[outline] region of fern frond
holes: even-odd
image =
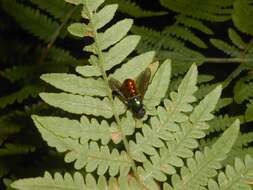
[[[82,116],[80,121],[75,120],[71,120],[67,118],[55,117],[48,117],[36,116],[32,116],[34,122],[38,127],[42,127],[47,130],[53,132],[60,137],[65,138],[70,137],[76,139],[80,139],[81,142],[87,142],[91,140],[96,141],[101,140],[102,144],[105,145],[111,140],[115,143],[121,142],[122,138],[122,132],[118,130],[115,123],[109,125],[107,121],[103,120],[99,122],[94,118],[90,120],[86,117]],[[134,121],[129,112],[128,112],[126,117],[121,118],[121,124],[123,127],[123,131],[125,135],[131,135],[134,130]]]
[[[239,57],[241,54],[240,50],[236,47],[232,45],[228,44],[228,43],[218,39],[210,39],[211,44],[217,48],[218,49],[224,52],[224,53],[233,57]]]
[[[167,12],[163,11],[152,11],[144,10],[135,3],[130,0],[108,0],[105,2],[110,3],[115,3],[119,4],[119,11],[121,12],[129,15],[136,18],[150,17],[159,16],[167,14]]]
[[[58,48],[54,46],[48,50],[47,59],[52,62],[56,64],[68,65],[77,67],[76,66],[81,64],[79,60],[78,60],[74,57],[68,51],[61,48]],[[58,65],[56,66],[60,67]]]
[[[106,118],[110,118],[113,116],[113,112],[109,101],[107,97],[102,100],[88,96],[83,96],[65,93],[40,93],[40,97],[46,102],[52,106],[63,109],[64,110],[71,113],[80,114],[85,114],[98,116],[102,116]],[[125,109],[121,102],[118,101],[118,105],[116,106],[119,113],[120,114],[124,113]]]
[[[176,16],[176,19],[178,23],[182,24],[187,27],[193,28],[202,32],[210,35],[214,34],[212,30],[206,26],[200,21],[192,18],[190,17],[185,16],[181,14],[180,14]]]
[[[35,70],[36,66],[20,65],[18,66],[14,66],[11,68],[6,68],[5,70],[1,71],[0,70],[0,75],[6,78],[12,82],[13,83],[19,80],[24,79],[29,75]]]
[[[252,93],[251,93],[253,89],[253,85],[252,78],[251,76],[245,76],[247,77],[243,77],[238,80],[235,85],[234,88],[233,93],[234,91],[234,98],[237,103],[241,103],[246,100],[248,100],[252,97],[253,97]]]
[[[47,42],[50,41],[51,36],[53,36],[54,32],[59,28],[59,24],[55,21],[54,21],[45,15],[41,14],[39,10],[36,10],[29,7],[21,4],[15,1],[16,0],[11,1],[5,0],[3,1],[2,2],[2,8],[16,20],[24,29],[28,31],[32,34],[38,37],[38,38]]]
[[[63,177],[60,173],[55,173],[53,177],[47,172],[46,171],[43,177],[42,177],[22,179],[18,180],[11,184],[11,187],[21,190],[42,190],[46,189],[51,190],[58,188],[65,189],[74,189],[78,190],[89,189],[95,189],[99,190],[110,189],[116,189],[114,188],[125,190],[130,189],[134,190],[138,190],[142,189],[138,186],[138,184],[134,178],[127,178],[123,176],[121,178],[121,176],[117,178],[111,177],[107,183],[105,176],[99,176],[97,182],[96,180],[92,175],[88,174],[87,174],[85,178],[81,173],[77,172],[73,173],[73,178],[69,173],[65,173]]]
[[[29,145],[25,145],[13,144],[5,144],[3,148],[0,148],[0,157],[14,155],[27,154],[29,152],[33,152],[35,149],[36,148]]]
[[[234,4],[234,8],[232,14],[232,19],[234,23],[238,30],[240,30],[240,31],[248,34],[253,35],[253,26],[252,22],[247,22],[252,18],[253,14],[253,6],[251,1],[249,0],[236,0]]]
[[[191,43],[197,46],[198,47],[203,48],[207,48],[207,45],[197,36],[190,30],[188,28],[176,25],[172,25],[163,30],[162,34],[165,34],[166,36],[170,35],[175,36],[180,39],[182,39]]]
[[[77,138],[65,137],[67,134],[64,135],[61,131],[54,126],[50,125],[50,129],[44,126],[44,123],[40,123],[40,119],[37,115],[34,119],[37,127],[43,137],[47,142],[49,146],[54,147],[60,152],[66,152],[65,161],[67,162],[71,162],[75,161],[75,165],[74,165],[76,169],[80,169],[86,166],[86,171],[91,172],[97,168],[97,174],[102,175],[108,170],[110,175],[113,176],[117,175],[119,171],[122,173],[127,174],[130,169],[131,165],[131,161],[123,150],[120,154],[117,149],[113,149],[111,153],[108,146],[101,146],[99,147],[97,143],[93,142],[89,143],[89,144],[84,142],[81,144]],[[78,126],[79,124],[79,130],[73,126],[74,131],[71,135],[76,137],[78,132],[80,131],[80,125],[77,121],[64,119],[67,123],[74,122]],[[55,122],[55,118],[42,118],[42,121],[45,120],[44,122]],[[60,122],[61,119],[57,118],[56,122]]]
[[[22,89],[18,91],[8,95],[0,98],[0,108],[4,108],[9,105],[15,103],[17,101],[18,103],[22,103],[23,101],[29,97],[35,97],[42,91],[44,91],[44,86],[34,85],[28,85],[22,88]]]
[[[245,112],[245,119],[248,123],[249,122],[253,120],[253,99],[252,101],[251,99],[249,104],[247,104],[247,108]]]
[[[187,167],[183,167],[181,170],[181,177],[178,175],[172,175],[172,182],[174,189],[185,189],[194,190],[198,189],[202,186],[206,186],[209,179],[213,177],[217,174],[216,170],[221,168],[223,166],[219,163],[226,158],[226,154],[230,151],[237,137],[239,130],[239,121],[237,120],[231,127],[224,132],[224,133],[211,148],[205,148],[203,153],[198,151],[195,154],[195,159],[191,158],[187,159]]]
[[[53,86],[66,92],[70,92],[70,93],[82,95],[97,96],[103,97],[106,96],[106,88],[104,82],[105,81],[88,78],[86,79],[73,74],[67,74],[61,73],[63,74],[52,73],[50,74],[45,74],[41,76],[41,79],[45,81]]]
[[[150,85],[145,95],[144,99],[144,103],[147,108],[147,109],[151,109],[160,104],[161,100],[165,97],[169,86],[171,75],[171,61],[169,60],[165,60],[162,64],[158,69],[158,70],[154,76]]]
[[[233,5],[233,1],[229,0],[221,1],[215,0],[208,0],[204,2],[202,1],[189,1],[179,0],[175,1],[171,0],[160,0],[161,5],[176,12],[180,13],[184,15],[190,16],[194,18],[201,19],[209,21],[221,22],[229,20],[231,17],[232,10],[231,6]]]
[[[21,113],[16,111],[13,111],[13,112],[5,114],[5,115],[0,117],[0,145],[11,135],[19,132],[20,131],[22,126],[18,123],[15,121]]]
[[[229,28],[228,32],[230,40],[234,43],[232,44],[235,44],[238,48],[243,49],[243,50],[247,48],[247,43],[244,42],[242,38],[233,28]]]
[[[136,133],[136,142],[131,141],[130,146],[131,154],[136,161],[144,162],[144,168],[139,170],[140,174],[145,180],[144,182],[146,186],[154,185],[153,182],[153,178],[160,181],[164,181],[168,178],[164,174],[172,174],[176,171],[174,167],[183,167],[183,162],[182,158],[187,158],[193,156],[193,149],[199,145],[196,140],[205,136],[204,130],[209,127],[204,123],[212,118],[210,111],[212,111],[219,97],[221,91],[221,87],[217,87],[216,89],[206,96],[204,100],[201,101],[199,105],[195,107],[189,118],[182,112],[188,112],[192,109],[189,104],[181,103],[181,107],[173,109],[173,104],[169,106],[165,104],[167,111],[159,107],[157,111],[159,117],[151,117],[150,124],[151,122],[151,127],[147,126],[142,127],[142,136],[140,133]],[[180,105],[179,99],[183,100],[184,95],[188,97],[187,100],[193,101],[195,98],[189,98],[190,94],[194,92],[194,78],[197,77],[193,66],[184,79],[179,87],[178,98],[174,95],[172,97],[173,103],[177,102],[176,105]],[[144,153],[151,156],[151,163],[146,160]],[[163,146],[165,141],[167,146]],[[155,150],[159,148],[159,153]]]
[[[232,124],[235,119],[240,119],[240,123],[242,124],[246,121],[244,121],[244,116],[240,115],[232,117],[228,116],[229,115],[225,115],[223,116],[219,116],[212,120],[208,122],[210,126],[210,127],[207,131],[206,133],[209,134],[209,133],[218,132],[224,131],[226,129]]]
[[[216,189],[214,190],[219,190],[219,189],[223,190],[228,189],[234,190],[247,189],[251,189],[251,188],[250,184],[246,184],[248,183],[252,180],[253,174],[253,159],[249,156],[247,155],[243,161],[238,158],[235,158],[234,165],[232,166],[230,165],[226,166],[224,173],[223,171],[219,172],[218,177],[218,182],[217,182],[212,179],[211,178],[208,182],[208,188],[211,190]]]
[[[168,57],[172,60],[173,70],[172,74],[174,75],[178,75],[179,73],[183,74],[184,73],[189,69],[193,62],[197,64],[199,64],[203,63],[203,56],[198,52],[186,47],[184,43],[176,38],[171,36],[164,37],[161,32],[159,32],[143,27],[133,26],[131,30],[132,32],[142,36],[142,40],[141,41],[137,47],[137,52],[142,53],[151,49],[153,49],[157,51],[157,56],[161,59],[167,59]]]
[[[64,1],[60,0],[49,1],[45,0],[31,0],[31,2],[35,4],[40,8],[47,11],[48,12],[53,16],[56,18],[62,20],[60,21],[64,21],[65,17],[66,17],[66,13],[68,13],[74,7],[72,7]]]

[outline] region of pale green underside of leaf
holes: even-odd
[[[32,116],[37,128],[41,134],[44,140],[47,141],[48,145],[56,148],[58,152],[65,152],[65,162],[75,162],[74,166],[76,169],[80,169],[86,166],[86,171],[91,172],[97,169],[97,174],[102,175],[108,170],[111,176],[118,174],[118,172],[125,175],[127,174],[131,166],[131,162],[125,152],[123,150],[120,154],[115,148],[111,152],[107,146],[101,146],[99,147],[97,143],[93,142],[88,144],[84,137],[82,140],[82,145],[78,138],[68,137],[58,130],[60,126],[53,126],[52,123],[55,122],[59,122],[59,118]],[[79,131],[84,134],[86,132],[80,125],[77,121],[72,120],[68,120],[65,118],[66,123],[62,130],[67,127],[67,124],[72,124],[73,127],[77,126],[77,129],[72,129],[76,131],[69,134],[75,137],[79,135],[75,133]],[[105,142],[109,140],[103,137]],[[99,135],[92,138],[96,139]],[[46,126],[43,125],[46,124]]]
[[[39,116],[33,115],[32,117],[34,122],[38,127],[42,127],[55,134],[60,137],[65,138],[70,137],[74,139],[79,139],[80,137],[80,142],[85,143],[91,140],[96,141],[101,140],[102,144],[106,145],[111,139],[115,142],[118,143],[121,141],[122,137],[121,131],[117,128],[114,122],[109,125],[107,121],[103,120],[99,123],[95,118],[89,119],[85,116],[81,117],[80,121],[76,120],[72,120],[67,118],[58,117],[44,116]],[[134,132],[134,128],[135,122],[133,118],[128,111],[127,117],[122,117],[121,121],[122,129],[125,135],[130,135]]]
[[[171,73],[171,60],[165,60],[159,68],[154,77],[150,85],[149,86],[144,98],[144,105],[148,107],[149,108],[151,108],[160,104],[161,101],[165,96],[167,92],[169,86]]]
[[[97,13],[93,15],[92,15],[90,23],[91,22],[92,24],[92,28],[93,26],[95,30],[96,28],[96,30],[101,28],[107,24],[107,23],[111,21],[118,7],[118,5],[116,4],[111,4],[113,5],[108,5],[104,7]]]
[[[86,29],[89,27],[85,24],[83,23],[75,23],[71,24],[69,27],[68,25],[68,29],[69,33],[73,35],[81,38],[82,37],[86,36],[86,33],[90,30]]]
[[[98,37],[100,41],[100,46],[101,50],[105,50],[106,49],[112,45],[113,45],[122,39],[127,33],[130,29],[133,23],[133,20],[131,19],[125,19],[123,20],[118,22],[109,28],[103,33],[98,33]]]
[[[220,97],[222,88],[221,86],[218,86],[206,96],[205,97],[199,104],[200,105],[196,106],[190,116],[190,119],[192,123],[197,123],[210,120],[214,117],[210,112],[213,111]]]
[[[64,93],[40,93],[40,97],[46,102],[52,106],[59,108],[71,113],[80,114],[84,114],[98,116],[102,116],[106,118],[109,118],[113,116],[111,105],[106,97],[102,100],[88,96],[83,96]],[[124,113],[124,106],[121,105],[117,106],[119,113],[120,114]]]
[[[175,174],[172,178],[173,189],[177,190],[181,190],[185,189],[190,190],[195,190],[201,188],[201,186],[207,185],[209,179],[213,177],[217,174],[216,170],[222,167],[220,162],[226,158],[226,154],[230,151],[237,137],[239,130],[239,122],[238,120],[233,123],[230,128],[226,130],[222,136],[214,143],[211,149],[205,148],[203,153],[198,151],[195,154],[195,158],[189,158],[187,161],[187,168],[183,167],[181,170],[182,178]]]
[[[141,189],[138,184],[134,178],[129,179],[124,176],[121,176],[116,178],[112,177],[108,180],[103,176],[99,176],[97,181],[91,174],[88,174],[84,177],[80,172],[75,172],[72,177],[69,173],[65,173],[63,177],[60,173],[55,173],[53,176],[46,171],[43,177],[41,177],[22,179],[16,181],[11,184],[11,187],[15,188],[19,190],[56,190],[60,189],[65,190],[102,190],[109,189],[111,190],[116,188],[122,190],[139,190]]]
[[[244,160],[238,159],[240,158],[235,158],[235,161],[233,166],[229,165],[227,165],[224,172],[223,171],[219,172],[218,177],[218,181],[213,181],[215,180],[211,179],[208,181],[208,189],[211,190],[250,190],[253,188],[246,182],[251,180],[253,176],[253,158],[248,155],[246,155]]]
[[[127,78],[134,78],[138,76],[143,70],[145,70],[148,65],[151,64],[153,59],[155,55],[155,52],[151,51],[150,52],[144,53],[137,56],[131,59],[123,65],[122,66],[122,67],[116,70],[110,77],[113,77],[121,81]],[[100,76],[101,74],[96,66],[78,66],[76,69],[77,72],[86,77],[95,76]],[[105,65],[105,69],[108,70],[110,70],[112,66],[109,66]],[[120,62],[118,60],[116,64],[119,64],[121,61],[120,59]],[[113,65],[114,67],[115,65],[115,64]],[[121,50],[124,51],[126,50]]]
[[[155,55],[155,52],[151,51],[139,55],[131,59],[127,62],[120,67],[122,68],[117,69],[114,73],[109,76],[112,77],[120,81],[122,81],[126,79],[127,78],[135,78],[143,71],[147,68],[149,64],[151,64]]]
[[[99,96],[103,97],[107,95],[106,88],[104,81],[100,79],[97,80],[92,78],[84,78],[73,74],[59,73],[60,74],[55,73],[52,73],[48,74],[42,74],[41,79],[54,86],[59,89],[63,90],[63,91],[72,93],[73,94],[85,95],[94,96]]]
[[[111,176],[117,175],[119,173],[126,175],[131,167],[131,162],[125,152],[123,150],[120,154],[115,148],[111,152],[107,146],[101,146],[99,147],[97,143],[93,142],[89,143],[85,142],[84,141],[82,145],[77,138],[65,137],[59,135],[54,132],[59,132],[59,130],[55,131],[50,131],[53,129],[46,128],[49,126],[44,126],[43,123],[39,123],[38,116],[33,116],[36,125],[44,140],[47,141],[48,145],[56,148],[58,152],[66,152],[65,158],[65,162],[69,163],[70,162],[75,162],[74,166],[76,169],[80,169],[86,166],[86,171],[91,172],[97,169],[97,174],[102,175],[108,170]],[[62,134],[62,132],[59,133]]]

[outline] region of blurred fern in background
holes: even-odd
[[[0,96],[0,168],[1,188],[36,189],[54,189],[55,187],[83,189],[89,188],[94,189],[116,188],[125,189],[195,189],[249,189],[252,182],[252,147],[253,135],[251,127],[253,118],[253,26],[251,20],[253,13],[253,2],[249,0],[207,0],[203,1],[165,0],[156,1],[118,0],[41,0],[1,0],[0,5],[0,83],[1,87]],[[153,79],[144,100],[148,112],[144,121],[136,120],[120,101],[112,99],[107,83],[108,77],[114,77],[121,81],[127,78],[134,78],[151,63],[156,61],[158,69],[153,69]],[[31,178],[42,174],[46,171],[43,177]],[[130,29],[131,35],[125,36]],[[41,139],[44,139],[52,149]]]

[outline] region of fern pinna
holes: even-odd
[[[72,113],[80,115],[80,120],[65,117],[32,115],[32,118],[37,128],[48,145],[57,149],[57,151],[65,153],[65,162],[74,162],[75,173],[62,175],[56,172],[53,176],[47,172],[41,177],[15,180],[10,187],[22,190],[45,189],[144,189],[186,190],[207,189],[250,189],[249,181],[253,176],[253,160],[249,155],[242,159],[235,158],[234,164],[225,166],[223,162],[233,147],[239,133],[239,120],[235,120],[227,130],[210,146],[199,149],[198,140],[204,138],[209,127],[208,122],[214,117],[213,112],[221,94],[221,85],[217,86],[198,103],[194,94],[197,90],[197,66],[193,64],[179,85],[177,91],[170,92],[170,98],[166,98],[171,72],[171,64],[169,60],[165,60],[157,69],[153,69],[153,77],[143,101],[147,110],[146,117],[142,120],[134,118],[132,114],[126,110],[125,106],[118,98],[114,99],[108,82],[110,76],[120,81],[126,78],[134,78],[153,62],[154,52],[147,52],[126,60],[136,47],[141,37],[134,35],[126,35],[132,24],[132,20],[126,19],[118,22],[104,31],[102,29],[112,20],[117,8],[117,4],[110,4],[102,7],[104,0],[64,0],[70,3],[83,6],[82,17],[89,21],[84,23],[75,23],[69,26],[69,32],[78,37],[92,37],[94,42],[83,49],[92,53],[89,60],[89,65],[79,66],[75,69],[80,75],[75,74],[57,73],[45,74],[40,78],[64,92],[58,93],[51,93],[45,92],[40,94],[41,98],[50,105]]]

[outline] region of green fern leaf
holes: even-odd
[[[213,177],[217,174],[216,169],[222,168],[220,162],[226,158],[226,154],[230,151],[237,137],[239,130],[239,122],[237,119],[232,126],[224,132],[224,133],[211,148],[205,148],[203,153],[197,151],[195,154],[195,159],[191,158],[187,159],[187,167],[181,169],[182,179],[177,175],[172,175],[172,182],[174,189],[185,189],[194,190],[198,189],[202,186],[206,186],[209,179]]]
[[[237,0],[239,1],[235,1],[234,5],[234,9],[232,15],[232,19],[234,23],[238,30],[239,30],[243,32],[248,34],[253,35],[253,25],[251,22],[247,22],[252,19],[253,13],[253,8],[252,4],[250,0]]]
[[[15,103],[17,101],[18,103],[22,103],[23,101],[31,96],[31,97],[35,97],[42,91],[44,91],[44,87],[43,86],[33,85],[27,85],[20,90],[11,94],[0,98],[0,108],[4,108],[8,105]]]
[[[201,48],[207,48],[207,45],[198,37],[191,31],[188,28],[180,26],[174,25],[167,27],[162,33],[166,35],[173,35],[186,41],[188,41]]]
[[[17,133],[21,130],[22,126],[18,121],[17,123],[17,119],[21,117],[26,114],[23,112],[17,111],[13,111],[11,112],[6,114],[0,117],[0,145],[11,135]]]
[[[86,36],[87,34],[85,33],[89,32],[88,26],[86,24],[82,23],[73,23],[69,26],[68,27],[68,31],[71,32],[69,33],[73,35],[81,38]]]
[[[88,96],[83,96],[64,93],[40,93],[40,97],[46,102],[51,105],[55,107],[60,108],[71,113],[80,114],[85,114],[98,116],[102,116],[106,118],[110,118],[113,115],[111,107],[109,102],[107,98],[106,98],[102,100]],[[118,110],[120,114],[124,113],[125,110],[121,103],[119,107],[121,106],[121,110]]]
[[[98,37],[100,40],[100,46],[101,50],[104,50],[113,45],[122,39],[127,33],[130,29],[133,23],[134,22],[130,19],[125,19],[118,22],[108,29],[103,33],[98,33]],[[96,48],[94,43],[91,45],[89,45],[85,47],[85,51],[86,50],[97,53],[95,52]],[[76,29],[80,31],[82,32],[80,33],[79,31],[79,37],[83,37],[81,35],[85,36],[85,31],[81,31],[82,30],[84,30],[82,25],[79,25],[80,29]],[[75,32],[73,28],[70,32],[74,33]]]
[[[91,13],[94,12],[96,12],[99,6],[103,3],[104,3],[105,0],[100,0],[94,1],[90,0],[84,1],[82,0],[78,3],[82,3],[84,5],[82,10],[82,14],[81,12],[83,18],[90,19],[92,17]],[[100,11],[100,15],[104,13],[104,11],[111,9],[114,10],[114,8],[113,7],[117,5],[109,5],[111,6],[106,6],[108,7],[101,12]],[[112,16],[111,14],[107,14]],[[97,14],[96,18],[98,16]],[[69,2],[68,0],[66,1]],[[114,13],[113,14],[114,16]]]
[[[192,18],[191,17],[187,17],[181,14],[177,16],[176,17],[177,22],[178,22],[184,25],[184,26],[193,28],[210,35],[214,34],[212,30],[206,26],[200,21]]]
[[[196,101],[196,99],[193,95],[193,94],[197,89],[196,85],[197,81],[197,70],[195,65],[193,65],[188,72],[182,81],[178,88],[178,93],[172,92],[170,95],[172,101],[168,101],[168,100],[164,102],[166,108],[168,112],[175,113],[180,113],[181,111],[186,112],[188,112],[192,110],[192,106],[188,104]],[[179,116],[175,116],[176,119]]]
[[[252,180],[253,174],[253,166],[252,168],[253,163],[253,159],[249,156],[247,155],[243,161],[237,158],[235,159],[234,166],[228,165],[223,173],[223,171],[221,171],[218,175],[218,182],[217,182],[212,179],[211,178],[208,182],[208,186],[209,190],[223,190],[228,189],[235,190],[246,189],[251,190],[251,186],[246,182]]]
[[[80,138],[80,142],[87,142],[90,140],[96,141],[101,140],[102,144],[106,145],[111,140],[116,143],[119,143],[122,139],[122,132],[118,130],[115,123],[108,125],[107,121],[103,120],[99,123],[96,119],[89,120],[86,116],[82,116],[80,121],[75,120],[71,120],[67,118],[55,117],[43,117],[34,115],[32,117],[34,122],[37,126],[41,126],[49,131],[52,131],[59,136],[63,138],[71,137],[75,139]],[[123,127],[123,131],[125,135],[131,135],[134,131],[134,121],[129,112],[128,112],[126,117],[121,118],[121,124]]]
[[[252,99],[248,105],[247,103],[247,108],[245,112],[245,119],[248,123],[249,122],[253,120],[253,101]]]
[[[144,53],[133,58],[124,64],[112,74],[109,76],[121,81],[122,81],[127,78],[136,78],[141,72],[147,68],[149,64],[151,64],[155,55],[155,52],[153,51],[149,51],[151,52]],[[135,66],[139,65],[138,66],[138,67]]]
[[[129,19],[125,19],[118,22],[108,29],[103,33],[98,33],[98,37],[100,40],[100,47],[103,51],[112,45],[113,45],[122,39],[127,33],[130,29],[133,23],[133,20]]]
[[[46,128],[40,123],[36,120],[37,116],[33,119],[35,119],[36,125],[38,129],[42,135],[43,139],[46,140],[49,146],[54,147],[60,152],[66,152],[65,161],[70,162],[76,161],[74,165],[76,169],[80,169],[86,166],[86,172],[93,172],[97,167],[97,171],[99,175],[103,175],[108,169],[111,176],[117,175],[119,171],[122,173],[127,174],[131,166],[131,162],[128,157],[124,151],[120,153],[115,148],[111,153],[107,146],[103,146],[99,147],[97,143],[93,142],[80,144],[78,140],[72,138],[59,136],[58,134],[51,131],[50,129]],[[62,132],[59,133],[62,134]]]
[[[225,116],[220,116],[208,122],[210,126],[210,127],[207,131],[206,133],[209,134],[209,133],[218,132],[224,131],[226,129],[236,120],[234,119],[240,119],[240,123],[243,124],[244,122],[244,116],[240,116],[230,117],[227,115],[223,115]]]
[[[63,49],[53,46],[53,47],[49,49],[47,57],[47,59],[53,62],[54,63],[64,65],[76,66],[81,64],[79,60],[78,60],[70,54],[71,53]],[[57,66],[59,67],[58,64]]]
[[[209,21],[213,21],[220,22],[226,21],[230,19],[232,10],[231,7],[233,3],[234,2],[229,0],[225,1],[218,1],[208,0],[204,2],[200,1],[189,1],[179,0],[175,1],[171,0],[160,0],[161,5],[176,12],[178,12],[184,15],[186,15],[190,16],[194,18],[201,19]]]
[[[59,24],[51,19],[45,15],[41,14],[38,10],[35,10],[29,7],[16,2],[15,0],[12,1],[4,0],[4,3],[2,3],[2,8],[9,14],[13,17],[15,17],[15,20],[26,30],[38,37],[42,40],[49,42],[51,37],[54,33],[59,27]]]
[[[21,66],[14,66],[11,68],[6,68],[5,70],[1,71],[0,70],[0,75],[6,78],[12,82],[13,83],[19,80],[24,79],[29,75],[35,70],[36,66],[27,66],[23,65]]]
[[[165,60],[160,67],[156,73],[153,79],[151,84],[149,86],[144,98],[144,103],[146,107],[150,109],[151,108],[156,106],[159,105],[163,97],[164,99],[169,86],[170,81],[171,69],[171,61],[169,60]]]
[[[47,172],[46,171],[43,177],[41,177],[24,179],[18,180],[11,184],[11,187],[22,190],[30,190],[34,189],[39,190],[43,190],[47,189],[49,190],[57,188],[68,189],[75,189],[79,190],[87,188],[89,188],[85,185],[83,177],[80,173],[76,172],[74,174],[73,179],[72,177],[69,173],[65,173],[64,177],[59,173],[55,173],[54,178]],[[94,181],[94,179],[92,180],[89,178],[93,178],[89,175],[88,174],[87,179],[87,180],[92,181]]]
[[[61,0],[48,1],[46,0],[31,0],[31,2],[35,4],[40,8],[47,11],[48,12],[56,18],[62,20],[60,21],[64,21],[65,17],[66,17],[66,13],[67,13],[74,7],[72,7],[68,4]]]
[[[253,89],[253,82],[251,82],[252,77],[244,77],[240,79],[236,82],[233,92],[234,90],[234,98],[236,102],[240,104],[241,103],[246,100],[250,99],[252,97],[252,93],[251,93]]]
[[[123,64],[121,68],[117,69],[114,73],[109,76],[112,77],[113,77],[121,81],[125,79],[126,78],[134,78],[146,68],[152,61],[155,55],[155,52],[151,51],[151,52],[144,53],[133,58],[128,61],[127,63]],[[77,72],[86,77],[93,76],[100,76],[101,74],[96,66],[78,66],[76,69]],[[109,67],[107,68],[106,65],[105,66],[105,70],[106,68],[109,70],[110,69],[112,69]],[[134,67],[136,66],[137,63],[138,65],[138,67]]]
[[[230,55],[234,57],[239,57],[241,54],[240,50],[237,48],[221,40],[217,39],[210,39],[211,44],[215,46],[218,49],[222,51],[228,55]]]
[[[219,86],[206,96],[194,110],[189,119],[190,120],[197,112],[199,115],[198,119],[194,120],[193,123],[188,122],[186,116],[182,115],[175,117],[170,113],[159,107],[157,112],[159,119],[155,116],[150,118],[151,127],[144,125],[142,128],[142,136],[140,133],[136,133],[136,142],[130,141],[130,151],[134,159],[140,162],[144,162],[144,168],[139,168],[139,173],[145,180],[145,185],[149,187],[154,185],[153,183],[155,179],[159,181],[164,181],[168,178],[164,174],[172,174],[176,172],[175,167],[183,167],[183,160],[180,158],[187,158],[193,156],[193,149],[198,146],[196,139],[203,138],[205,135],[204,130],[209,126],[203,122],[211,119],[213,117],[209,112],[213,111],[221,92],[221,86]],[[180,95],[185,95],[187,90],[194,90],[188,96],[196,90],[188,88],[194,84],[194,79],[196,76],[196,68],[193,66],[184,79],[178,90]],[[146,160],[145,154],[151,155],[152,164]],[[180,111],[189,111],[189,106],[184,106]],[[180,125],[175,123],[175,121],[180,122]],[[163,140],[167,142],[165,147]],[[159,148],[159,153],[155,150]]]
[[[97,30],[101,28],[106,25],[109,21],[111,21],[114,16],[115,13],[118,7],[118,5],[116,4],[110,4],[112,5],[108,5],[104,7],[97,13],[93,16],[92,17],[91,19],[92,27]]]
[[[103,97],[106,96],[106,87],[103,80],[97,80],[90,78],[86,79],[73,74],[63,74],[65,73],[60,74],[54,73],[50,73],[52,74],[45,74],[41,76],[41,79],[61,90],[75,94],[84,95],[95,96],[99,96]]]
[[[247,48],[247,44],[245,43],[241,37],[233,28],[229,28],[228,32],[229,36],[229,37],[233,43],[234,44],[239,48],[241,49],[245,49]]]
[[[204,60],[202,55],[198,52],[193,50],[186,47],[184,43],[176,38],[171,36],[167,36],[166,38],[159,32],[143,27],[141,27],[133,26],[131,30],[134,33],[142,36],[142,40],[141,41],[137,48],[138,53],[142,53],[148,51],[151,49],[157,50],[158,55],[157,55],[161,60],[169,58],[174,61],[172,63],[173,70],[172,74],[174,75],[178,75],[179,73],[183,74],[184,73],[189,69],[193,62],[196,62],[196,64],[201,64]]]
[[[210,111],[214,110],[215,106],[218,101],[219,98],[221,94],[221,86],[219,86],[216,88],[210,93],[206,96],[204,100],[201,101],[199,105],[195,107],[190,117],[191,122],[195,124],[195,123],[199,123],[205,121],[210,120],[214,117],[212,116],[214,115],[210,114]]]
[[[136,3],[129,0],[108,0],[105,2],[110,3],[115,3],[119,4],[119,11],[121,12],[129,15],[136,18],[149,17],[165,15],[168,12],[162,11],[152,11],[144,10],[136,4]]]
[[[36,148],[29,145],[25,145],[13,144],[4,144],[6,145],[2,148],[0,148],[0,157],[7,156],[19,155],[26,154],[30,152],[33,152],[35,149]]]
[[[92,189],[100,190],[109,189],[115,189],[115,188],[123,190],[129,190],[127,189],[136,190],[141,190],[141,189],[136,181],[132,177],[131,179],[124,177],[126,176],[121,176],[117,178],[111,177],[107,183],[105,176],[100,176],[98,177],[98,181],[96,183],[96,180],[92,175],[88,174],[84,178],[81,173],[77,172],[73,173],[73,178],[69,173],[65,173],[63,177],[60,173],[55,173],[53,177],[47,172],[46,171],[43,177],[41,177],[22,179],[15,181],[11,184],[11,188],[12,187],[19,190],[47,190],[64,189],[68,190],[73,189],[77,190]]]

